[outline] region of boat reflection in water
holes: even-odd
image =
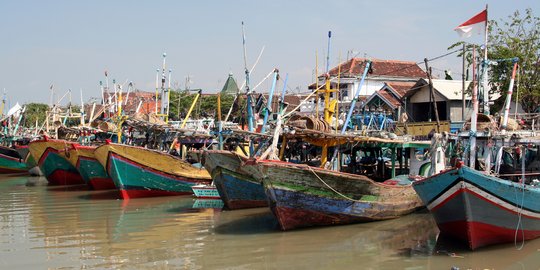
[[[138,265],[143,265],[187,256],[183,246],[195,244],[193,241],[201,227],[213,222],[215,209],[194,209],[192,196],[146,198],[141,200],[118,200],[118,193],[113,191],[98,191],[78,190],[73,188],[53,189],[46,187],[33,196],[30,209],[30,229],[34,235],[31,240],[33,250],[41,250],[48,259],[47,266],[54,267],[62,266],[71,260],[78,261],[81,267],[114,268],[122,268]],[[199,253],[201,248],[196,245],[188,251]],[[38,185],[32,188],[43,188]],[[34,264],[39,265],[38,260]]]
[[[189,196],[147,198],[127,201],[121,200],[117,191],[93,191],[64,186],[48,186],[45,179],[12,177],[0,179],[0,229],[1,269],[80,268],[118,269],[135,268],[161,269],[166,268],[211,269],[235,268],[248,269],[405,269],[451,269],[452,265],[464,269],[512,269],[522,264],[526,270],[540,265],[539,240],[528,241],[522,250],[517,251],[513,244],[487,248],[477,252],[472,252],[444,244],[437,236],[438,230],[432,218],[426,211],[418,212],[392,220],[331,227],[320,227],[282,232],[269,208],[256,208],[233,211],[220,210],[216,202],[200,202]],[[196,208],[205,206],[212,208]]]
[[[251,256],[244,258],[243,265],[248,267],[260,264],[262,260],[275,269],[286,269],[295,265],[305,269],[341,269],[353,267],[359,269],[403,269],[409,266],[416,266],[425,264],[425,256],[431,252],[435,244],[438,231],[434,222],[428,212],[416,213],[399,218],[391,220],[333,227],[319,227],[285,232],[279,231],[279,225],[270,211],[263,212],[253,209],[251,212],[247,210],[227,213],[233,213],[234,217],[222,213],[219,223],[215,230],[217,234],[235,236],[235,239],[241,238],[248,239],[257,234],[256,241],[252,242],[245,241],[244,245],[238,245],[238,241],[218,241],[219,250],[226,250],[235,249],[239,253],[250,253]],[[204,266],[211,268],[218,268],[221,261],[215,260]],[[416,261],[416,257],[423,258]]]

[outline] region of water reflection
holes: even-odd
[[[267,208],[249,209],[238,211],[222,211],[219,202],[198,201],[189,196],[119,200],[117,191],[93,191],[76,187],[64,188],[47,186],[47,182],[35,178],[15,177],[1,177],[0,182],[0,265],[0,269],[23,268],[167,268],[212,269],[234,268],[239,269],[330,269],[346,268],[363,269],[448,269],[452,267],[480,269],[529,269],[540,265],[539,240],[527,242],[523,250],[517,251],[513,245],[483,249],[472,253],[437,236],[438,231],[430,215],[426,212],[420,212],[393,220],[344,226],[327,227],[281,232],[275,219]]]

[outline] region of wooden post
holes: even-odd
[[[395,145],[391,147],[392,151],[392,158],[391,163],[392,161],[391,168],[391,176],[393,179],[396,175],[395,165],[396,157],[396,147]]]
[[[441,132],[440,131],[440,124],[437,106],[437,102],[435,98],[433,87],[432,78],[431,73],[432,75],[432,71],[430,67],[428,67],[428,60],[426,57],[424,60],[426,69],[426,73],[428,77],[429,83],[430,96],[431,96],[433,102],[433,106],[435,114],[437,127],[437,133]]]
[[[466,49],[466,45],[467,44],[463,43],[462,70],[462,121],[466,121],[466,117],[465,113],[466,109],[466,101],[465,97],[466,85],[465,79],[466,81],[465,70],[465,60],[466,56],[465,55]]]

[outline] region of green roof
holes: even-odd
[[[232,74],[229,74],[229,76],[222,89],[220,93],[223,94],[227,94],[236,95],[239,91],[238,85],[234,79]]]

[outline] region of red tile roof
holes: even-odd
[[[400,100],[398,99],[391,93],[386,89],[382,89],[384,90],[380,90],[377,92],[379,96],[383,98],[383,99],[391,104],[395,109],[395,107],[399,107],[401,104]]]
[[[419,67],[417,63],[409,61],[388,60],[376,59],[371,59],[372,65],[372,73],[368,74],[368,77],[382,76],[395,77],[425,78],[426,78],[426,73]],[[365,68],[365,63],[367,59],[363,58],[353,58],[350,60],[341,64],[341,76],[357,76],[362,75]],[[339,67],[338,66],[331,69],[329,72],[331,76],[337,76]]]
[[[394,93],[398,95],[399,98],[403,97],[407,91],[411,89],[416,83],[417,82],[387,82],[386,85],[393,90]]]

